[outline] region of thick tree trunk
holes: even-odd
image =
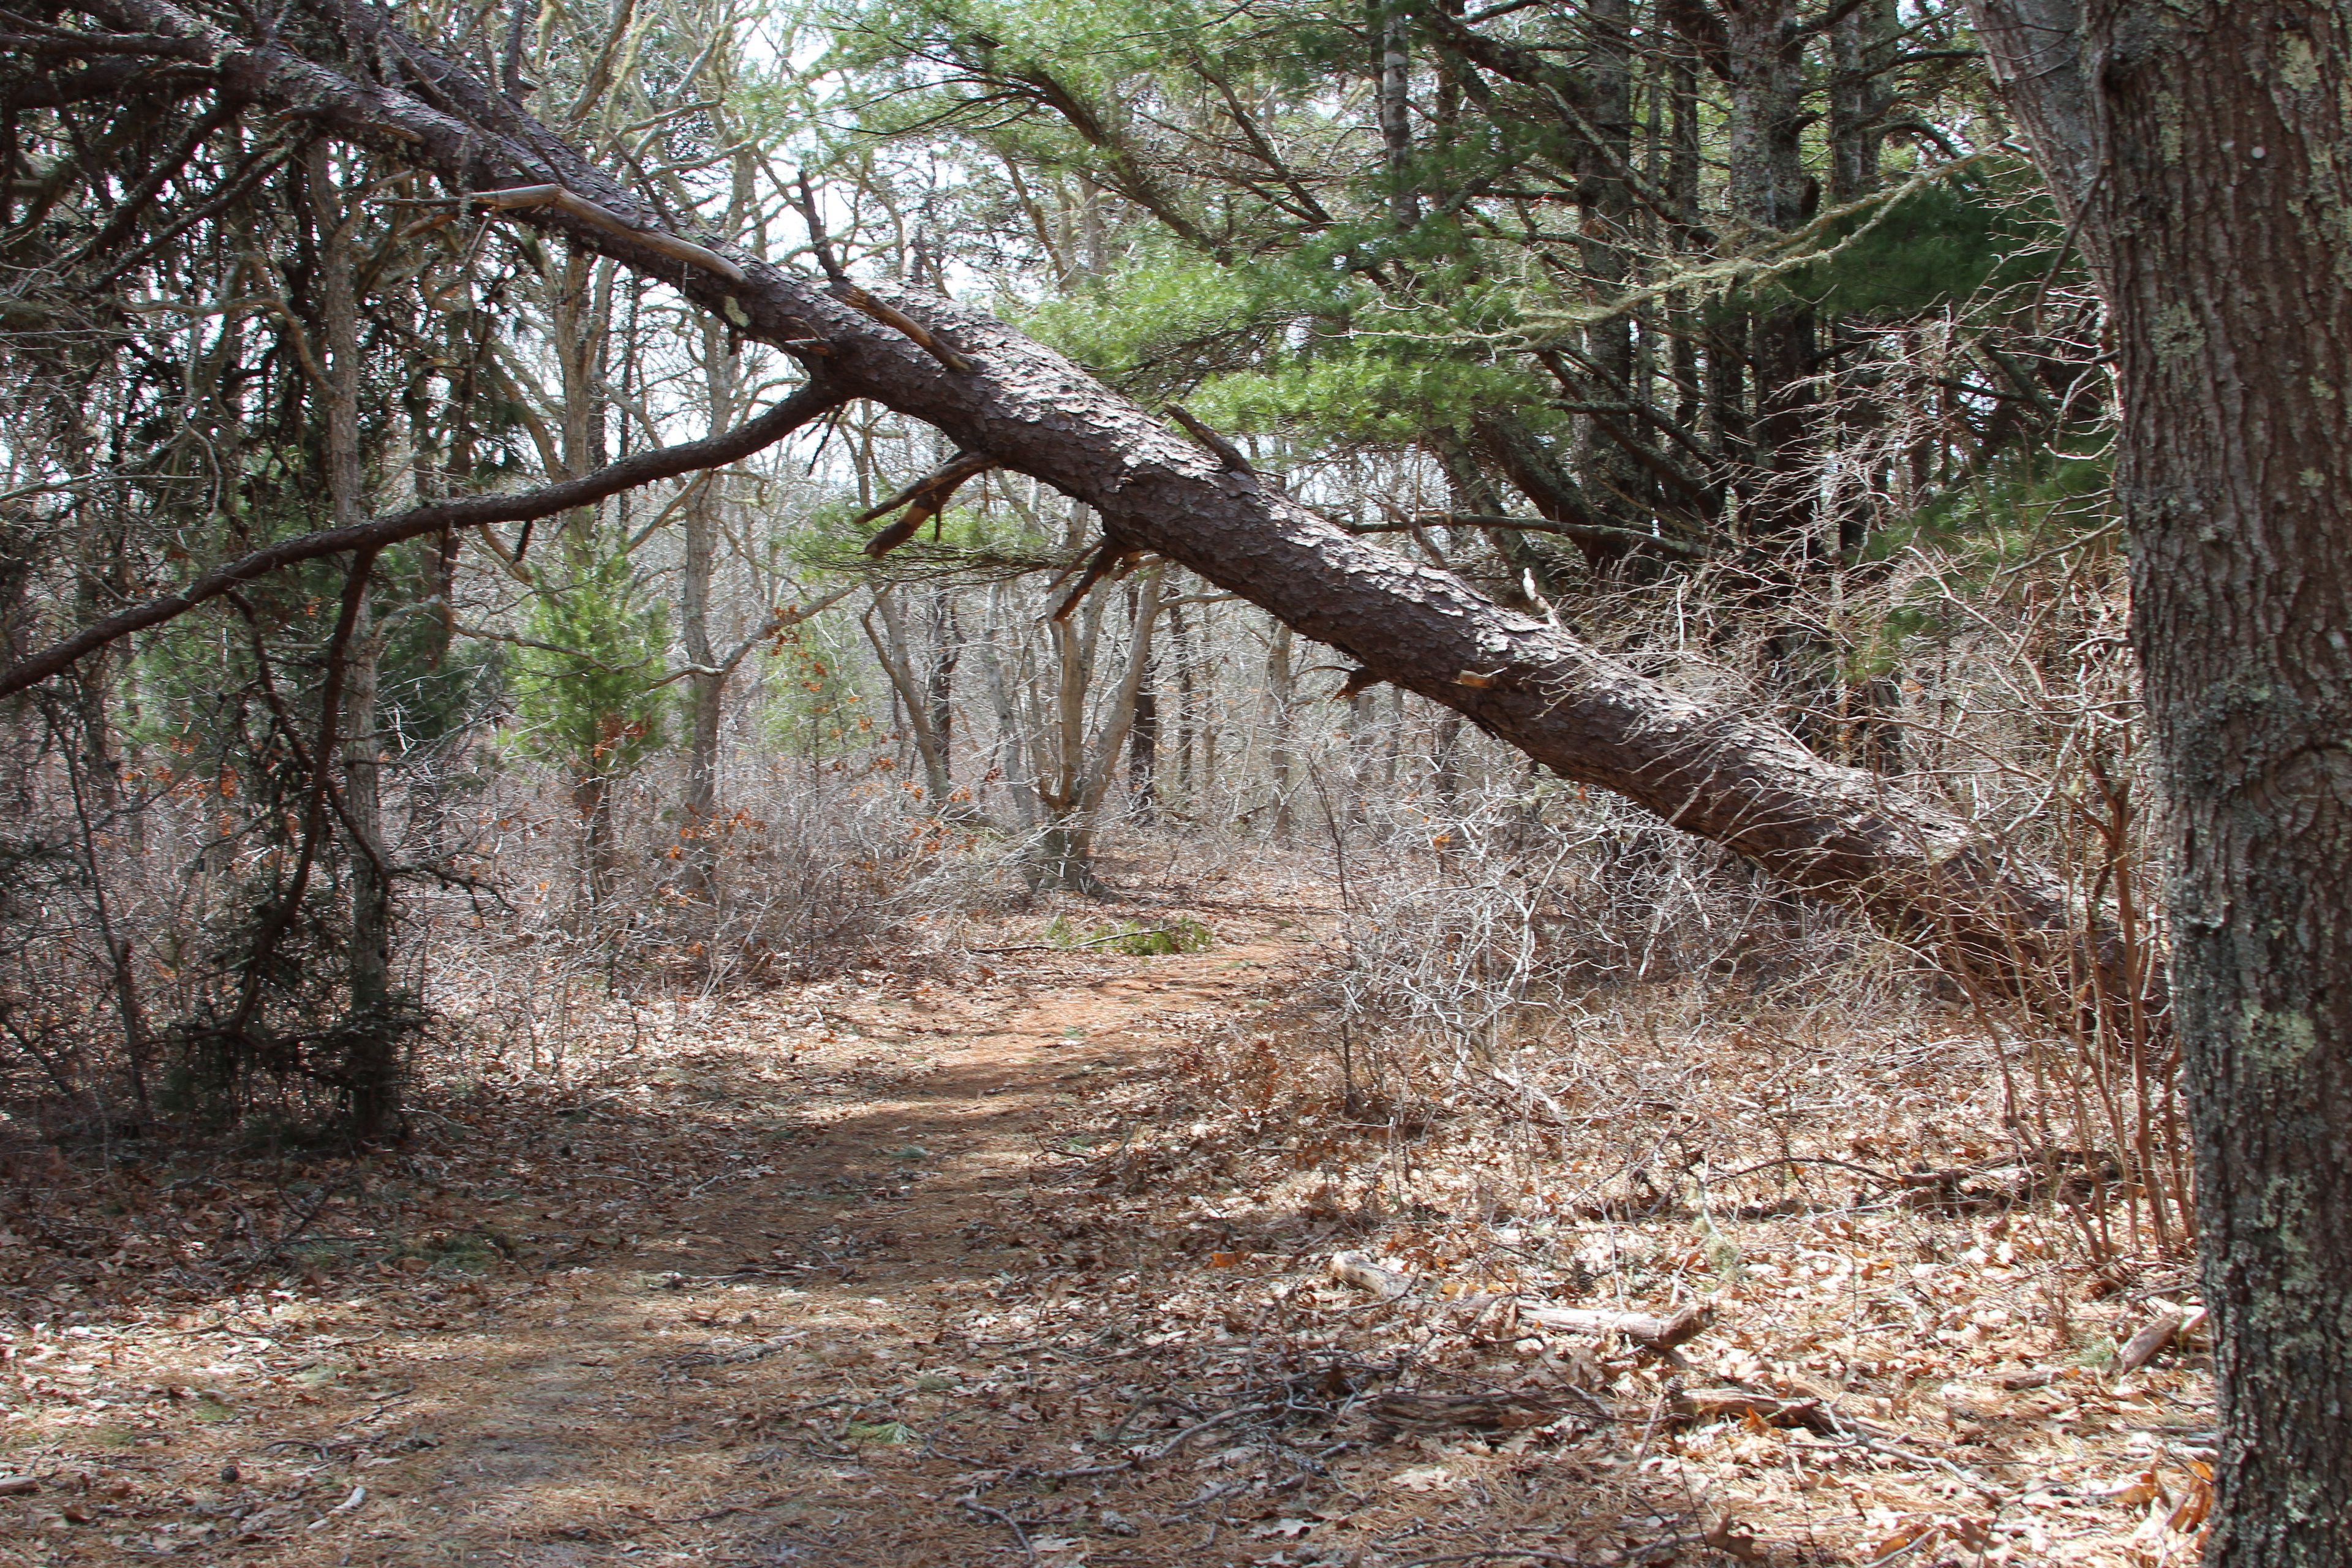
[[[1806,31],[1790,0],[1760,0],[1726,9],[1726,60],[1730,88],[1728,199],[1749,244],[1802,227],[1817,209],[1819,187],[1803,164],[1803,133],[1811,118],[1807,109]],[[1746,354],[1754,376],[1749,469],[1738,479],[1744,536],[1777,546],[1806,546],[1813,517],[1814,434],[1818,417],[1811,381],[1815,369],[1816,323],[1811,310],[1791,300],[1756,310],[1746,325]]]
[[[1629,174],[1633,162],[1633,7],[1629,0],[1593,0],[1583,10],[1593,39],[1584,75],[1591,99],[1585,114],[1598,140],[1585,151],[1578,192],[1581,225],[1580,260],[1593,295],[1610,299],[1622,292],[1632,276],[1627,247],[1636,209]],[[1579,468],[1603,521],[1637,532],[1648,531],[1654,509],[1645,503],[1655,484],[1624,443],[1639,426],[1630,410],[1606,415],[1586,415],[1578,420]],[[1622,312],[1585,329],[1585,353],[1597,377],[1601,401],[1630,408],[1637,395],[1634,334],[1632,314]],[[1629,548],[1621,542],[1587,548],[1588,560],[1623,558]]]
[[[2133,547],[2136,634],[2173,825],[2174,994],[2196,1131],[2206,1299],[2217,1323],[2222,1442],[2209,1563],[2231,1568],[2333,1568],[2352,1556],[2352,513],[2346,399],[2352,396],[2352,14],[2341,5],[2132,0],[2087,16],[2062,0],[1979,0],[1978,17],[2004,87],[2106,292],[2120,353],[2125,426],[2117,485]]]
[[[1449,706],[1567,777],[1620,792],[1682,828],[1723,843],[1814,893],[1853,900],[1957,958],[2007,972],[2019,947],[2032,958],[2074,952],[2083,921],[2053,878],[2016,865],[1965,822],[1864,772],[1826,763],[1777,728],[1687,698],[1633,672],[1558,627],[1499,609],[1452,577],[1359,541],[1003,324],[934,296],[889,289],[887,308],[913,319],[945,349],[936,353],[881,319],[845,287],[777,268],[744,254],[702,259],[667,235],[658,212],[465,70],[352,5],[342,11],[354,50],[396,79],[404,71],[425,84],[416,93],[352,79],[276,44],[231,38],[163,0],[96,0],[93,6],[131,30],[171,41],[144,47],[215,67],[225,87],[479,191],[560,183],[573,199],[511,215],[677,287],[746,334],[807,357],[833,384],[929,423],[966,450],[983,451],[1093,507],[1118,540],[1181,563],[1390,680]]]

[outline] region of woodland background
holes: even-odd
[[[1180,403],[1295,495],[1698,695],[1777,719],[1831,758],[1866,764],[2119,908],[2127,941],[2147,943],[2135,714],[2105,476],[2113,410],[2095,303],[1948,12],[1511,7],[1490,15],[1054,7],[677,12],[417,16],[419,33],[489,57],[559,126],[748,250],[944,289],[1009,316],[1150,403]],[[5,1024],[24,1135],[392,1114],[404,1062],[442,1026],[539,1051],[570,998],[820,973],[1040,886],[1085,888],[1101,835],[1221,836],[1355,870],[1351,901],[1386,921],[1418,900],[1477,923],[1453,951],[1465,1035],[1630,983],[1774,988],[1869,935],[1467,730],[1457,712],[1364,680],[1245,604],[1166,565],[1088,585],[1084,512],[1019,476],[985,472],[878,563],[862,514],[951,455],[928,429],[860,404],[759,458],[512,530],[453,530],[388,550],[348,604],[334,568],[312,562],[89,661],[12,708]],[[587,470],[759,407],[785,369],[661,288],[319,142],[194,103],[179,122],[83,104],[12,112],[7,586],[13,647],[105,615],[185,570],[317,525]],[[2161,1077],[2127,1083],[2105,1140],[2153,1170],[2141,1100]],[[345,781],[326,791],[311,759],[331,667]],[[1420,991],[1373,964],[1369,1008]],[[2120,1005],[2094,1026],[2146,1032]]]
[[[1465,1105],[1542,1123],[1594,1041],[1707,1037],[1726,1058],[1903,1035],[1945,1041],[1996,1142],[1916,1162],[1924,1191],[2037,1211],[2089,1296],[2177,1269],[2195,1232],[2161,968],[2124,563],[2108,492],[2117,408],[2101,308],[1955,8],[1882,0],[1160,4],[547,5],[400,12],[407,30],[496,80],[673,218],[761,259],[940,291],[1006,319],[1349,529],[1706,701],[1780,722],[1816,752],[1948,808],[2017,864],[2051,868],[2113,954],[2121,991],[2021,938],[1997,984],[1612,796],[1549,771],[1170,562],[1097,557],[1088,509],[1002,468],[887,505],[958,455],[944,437],[875,404],[849,403],[759,455],[518,526],[451,529],[390,546],[356,573],[322,559],[258,579],[9,700],[0,732],[0,1144],[21,1169],[338,1150],[417,1135],[470,1084],[566,1084],[661,1014],[872,971],[975,985],[975,944],[1176,955],[1219,942],[1218,919],[1119,901],[1180,864],[1328,908],[1331,948],[1294,1042],[1315,1115],[1411,1139]],[[0,83],[0,614],[11,658],[270,542],[453,497],[539,486],[741,422],[799,380],[793,362],[645,276],[467,202],[416,171],[226,99],[112,100],[65,9],[17,8]],[[1637,1162],[1609,1201],[1659,1195]]]

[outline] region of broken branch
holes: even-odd
[[[1697,1334],[1707,1323],[1706,1313],[1696,1303],[1688,1303],[1664,1317],[1650,1314],[1611,1310],[1523,1305],[1517,1310],[1519,1321],[1551,1329],[1601,1334],[1614,1333],[1654,1350],[1667,1351]]]
[[[1076,584],[1048,619],[1057,622],[1066,619],[1095,584],[1117,568],[1139,557],[1140,552],[1123,542],[1107,539],[1090,561]]]
[[[1166,406],[1169,415],[1198,442],[1216,456],[1228,470],[1246,475],[1255,475],[1254,468],[1245,457],[1227,439],[1180,405],[1171,403]]]
[[[993,458],[970,452],[958,454],[944,465],[851,520],[850,528],[863,526],[903,507],[910,508],[907,517],[877,533],[864,547],[864,553],[877,559],[912,537],[924,523],[942,511],[954,493],[965,481],[997,466]]]
[[[833,292],[845,303],[904,335],[957,375],[972,374],[972,363],[946,344],[926,327],[853,283],[837,279]]]
[[[747,281],[747,274],[732,262],[704,247],[658,230],[636,227],[604,206],[578,195],[560,184],[547,184],[474,193],[473,201],[499,212],[549,206],[612,234],[634,240],[660,254],[738,283]]]

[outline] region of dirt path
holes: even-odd
[[[1117,1129],[1071,1132],[1072,1111],[1153,1061],[1171,1028],[1244,1005],[1305,934],[1293,921],[1228,920],[1213,951],[1140,960],[1037,952],[1003,955],[980,987],[949,994],[844,984],[780,994],[761,1010],[686,1019],[573,1103],[472,1118],[496,1148],[455,1139],[446,1160],[425,1159],[403,1277],[320,1299],[280,1290],[262,1313],[186,1314],[144,1343],[92,1332],[108,1363],[40,1363],[84,1382],[100,1416],[52,1451],[81,1461],[85,1486],[69,1503],[53,1483],[34,1562],[107,1562],[178,1552],[225,1562],[583,1564],[629,1562],[957,1563],[1034,1556],[1059,1563],[1178,1561],[1203,1527],[1079,1507],[1047,1523],[958,1498],[1005,1466],[1070,1468],[1070,1450],[1134,1402],[1108,1393],[1089,1401],[1066,1360],[951,1326],[992,1295],[1025,1299],[1052,1244],[1036,1234],[1034,1188]]]
[[[1422,1097],[1382,1107],[1338,1093],[1324,915],[1202,905],[1218,945],[1190,956],[1008,952],[937,984],[872,973],[641,1019],[557,1089],[540,1071],[441,1092],[412,1147],[383,1158],[52,1172],[0,1209],[0,1568],[181,1560],[229,1565],[690,1563],[1135,1568],[1701,1563],[2166,1568],[2192,1560],[2210,1487],[2210,1376],[2199,1350],[2118,1375],[2112,1352],[2180,1283],[2158,1266],[2124,1279],[2067,1260],[2058,1214],[2004,1195],[1990,1132],[1960,1133],[1953,1064],[1899,1033],[1804,1053],[1746,1034],[1579,1039],[1534,1117],[1459,1061],[1426,1063]],[[1542,1316],[1546,1304],[1650,1312],[1704,1306],[1705,1329],[1669,1355]],[[1972,1162],[1981,1191],[1861,1179],[1927,1162]]]

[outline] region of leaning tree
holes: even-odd
[[[362,4],[321,0],[299,26],[259,28],[238,11],[214,14],[161,0],[108,0],[81,8],[106,29],[38,39],[51,60],[94,60],[77,74],[52,74],[34,93],[205,92],[287,117],[444,180],[454,200],[502,215],[673,286],[738,334],[796,356],[808,370],[803,389],[751,425],[538,492],[459,500],[271,544],[27,655],[0,675],[0,697],[55,676],[94,650],[293,562],[376,550],[398,539],[558,512],[631,484],[758,451],[852,398],[870,399],[933,426],[960,448],[945,468],[893,500],[908,514],[877,535],[874,549],[908,537],[968,477],[998,467],[1040,479],[1094,510],[1104,533],[1086,584],[1147,552],[1180,563],[1358,661],[1359,681],[1385,680],[1445,705],[1568,778],[1619,792],[1681,828],[1725,845],[1812,894],[1854,901],[1956,962],[2011,975],[2037,965],[2082,971],[2060,990],[2126,992],[2137,983],[2060,882],[1939,805],[1904,793],[1877,773],[1829,763],[1771,723],[1685,696],[1612,659],[1558,626],[1500,608],[1455,578],[1359,539],[1261,478],[1230,444],[1186,416],[1151,413],[1020,332],[934,294],[778,265],[679,233],[656,197],[609,174],[478,72]]]

